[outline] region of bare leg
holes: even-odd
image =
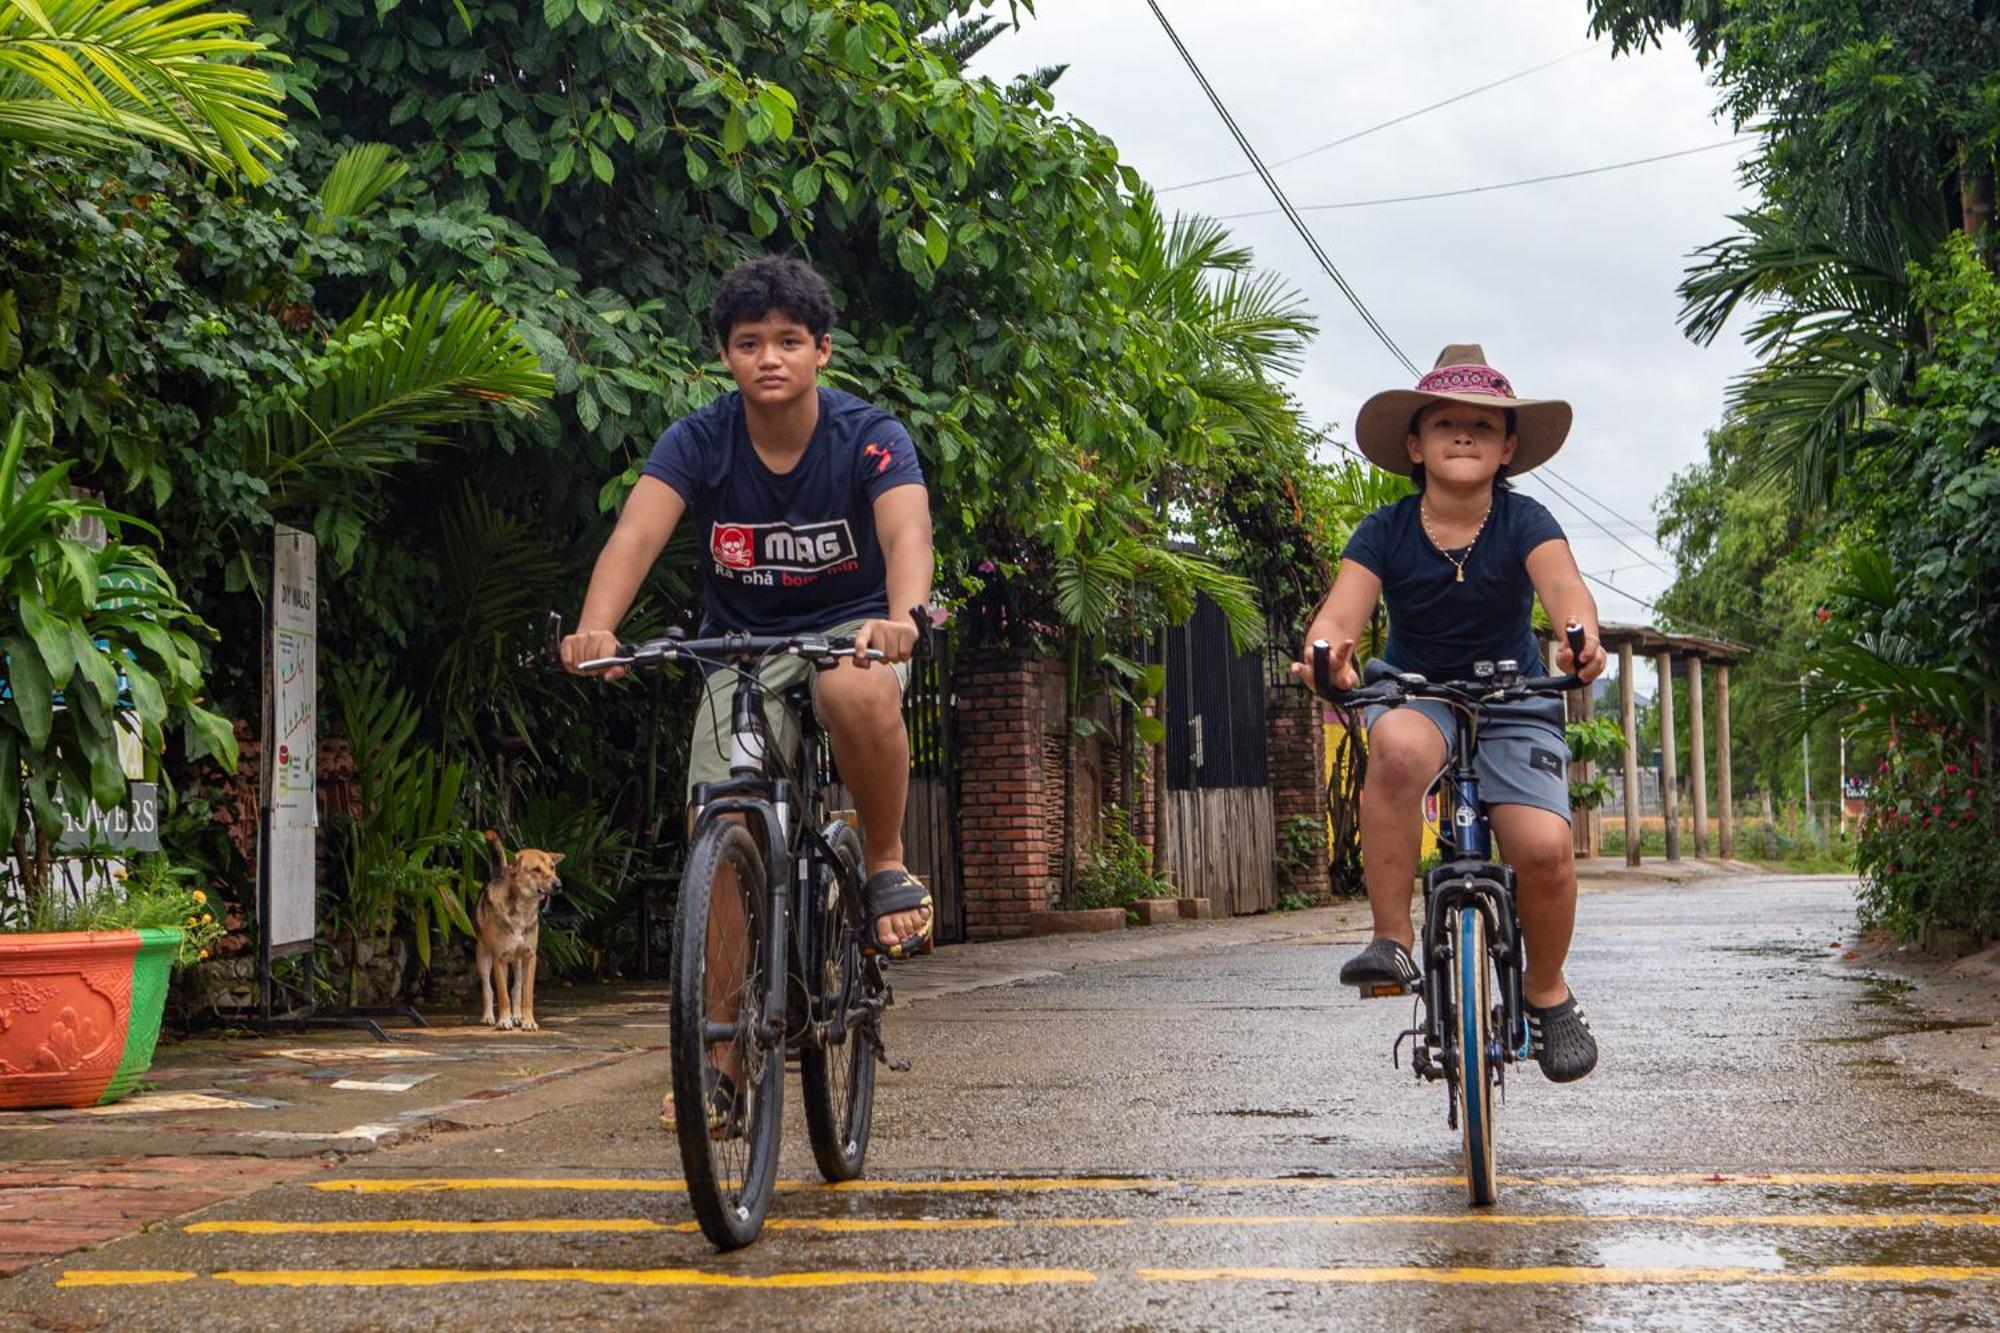
[[[865,669],[844,661],[839,667],[819,673],[814,699],[843,779],[853,794],[862,824],[866,875],[905,866],[902,827],[908,791],[909,755],[908,737],[901,715],[901,692],[894,670],[878,664]],[[878,943],[886,948],[921,931],[926,914],[920,909],[887,916],[878,926]]]
[[[1369,731],[1367,771],[1360,816],[1364,878],[1371,908],[1373,937],[1393,939],[1407,949],[1414,949],[1411,903],[1421,835],[1421,812],[1424,795],[1442,767],[1445,756],[1445,739],[1432,722],[1416,712],[1392,711],[1380,718]]]
[[[1527,1002],[1542,1007],[1557,1005],[1569,994],[1563,969],[1573,932],[1577,899],[1570,823],[1551,811],[1523,805],[1495,805],[1490,808],[1491,821],[1505,859],[1515,868],[1520,913],[1528,956],[1522,991]]]

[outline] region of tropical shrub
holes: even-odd
[[[0,603],[8,608],[0,627],[6,689],[0,696],[0,845],[10,850],[23,890],[23,907],[31,919],[41,912],[55,846],[62,833],[65,813],[80,814],[94,802],[107,810],[125,803],[128,788],[120,755],[119,728],[136,728],[143,748],[156,759],[166,747],[167,725],[183,722],[190,756],[213,753],[233,769],[237,744],[227,721],[200,705],[201,661],[194,635],[208,635],[208,627],[188,609],[151,551],[126,539],[126,529],[150,526],[102,504],[70,495],[67,463],[30,478],[22,472],[26,423],[17,415],[0,450]],[[100,548],[74,535],[83,522],[101,524],[107,539]]]
[[[2000,876],[1995,873],[1992,813],[2000,801],[2000,786],[1989,767],[1979,773],[1935,754],[1897,750],[1884,760],[1873,784],[1856,849],[1856,865],[1863,877],[1861,900],[1864,920],[1884,927],[1901,940],[1913,939],[1930,926],[1963,929],[1988,938],[2000,933]]]

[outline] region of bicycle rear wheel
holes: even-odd
[[[758,1037],[767,998],[768,932],[765,867],[756,843],[744,825],[716,820],[698,834],[687,859],[674,926],[671,1043],[672,1084],[677,1136],[688,1196],[703,1233],[721,1250],[745,1246],[759,1235],[775,1186],[783,1110],[783,1056]]]
[[[1494,1162],[1494,1119],[1496,1108],[1496,1072],[1490,1059],[1492,1010],[1492,970],[1488,956],[1485,913],[1474,907],[1460,908],[1448,924],[1455,951],[1452,969],[1457,1042],[1456,1092],[1463,1139],[1468,1201],[1476,1207],[1495,1203],[1497,1190]]]
[[[861,839],[842,821],[832,826],[827,839],[849,873],[846,877],[827,869],[816,888],[825,906],[819,947],[817,987],[821,994],[818,1018],[843,1031],[829,1032],[823,1044],[809,1041],[800,1049],[800,1069],[806,1122],[818,1169],[829,1183],[859,1178],[868,1148],[876,1072],[875,1033],[880,987],[878,966],[861,955],[861,932],[867,928],[865,914],[849,887],[859,885],[863,861]]]

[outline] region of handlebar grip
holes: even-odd
[[[1311,667],[1315,692],[1323,698],[1331,699],[1335,692],[1331,671],[1331,649],[1329,643],[1324,639],[1313,641],[1311,652],[1312,660]]]
[[[911,608],[908,613],[918,633],[918,642],[913,656],[925,658],[932,656],[934,627],[931,608],[920,604]]]
[[[1571,621],[1566,626],[1566,636],[1572,657],[1572,669],[1573,671],[1586,645],[1586,632],[1579,622]]]
[[[559,670],[563,668],[561,649],[563,618],[559,612],[551,611],[546,619],[544,649],[547,659],[547,664]]]

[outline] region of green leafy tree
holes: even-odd
[[[5,0],[0,3],[0,139],[35,150],[109,152],[145,142],[182,153],[217,171],[240,171],[252,182],[264,180],[282,145],[281,86],[269,67],[275,62],[261,42],[244,36],[250,22],[241,13],[209,11],[202,0]]]

